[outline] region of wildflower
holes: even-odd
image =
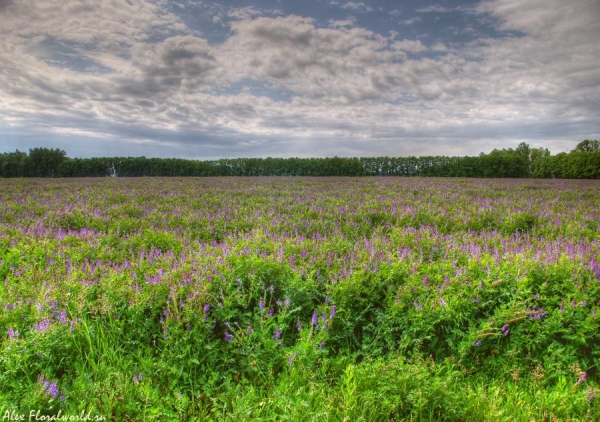
[[[503,332],[504,336],[508,336],[509,334],[509,329],[508,331],[509,326],[508,324],[504,324],[501,328],[502,332]]]
[[[336,311],[336,307],[334,304],[330,309],[330,318],[333,318],[335,315]]]
[[[438,299],[440,304],[440,306],[446,306],[447,304],[445,300],[443,298],[439,297]]]
[[[271,337],[274,339],[280,339],[281,337],[281,330],[278,328],[276,328],[275,334]]]
[[[422,310],[422,305],[421,305],[415,300],[414,302],[414,306],[418,312],[421,312]]]
[[[319,349],[321,352],[324,346],[324,342],[321,342],[319,346]]]
[[[226,342],[230,343],[233,339],[233,335],[229,333],[226,330],[224,334],[225,340]]]
[[[51,382],[45,379],[43,375],[40,375],[39,380],[38,378],[38,383],[43,385],[43,389],[45,393],[53,398],[58,398],[60,394],[59,390],[57,386],[56,381]]]
[[[62,311],[58,318],[59,322],[60,322],[63,324],[67,324],[68,322],[66,310],[62,310]]]
[[[247,334],[252,334],[254,331],[252,326],[250,324],[247,329]]]
[[[597,394],[595,393],[597,392],[593,392],[592,387],[588,387],[588,388],[585,393],[588,398],[588,401],[591,403],[595,398]]]
[[[316,309],[313,313],[312,318],[312,324],[313,326],[317,326],[318,324],[318,317],[316,311]]]
[[[482,342],[481,340],[476,340],[478,341],[474,341],[472,344],[472,347],[477,347],[481,346]]]
[[[583,372],[580,376],[579,380],[578,378],[577,384],[580,384],[586,380],[587,374],[586,372]]]
[[[261,299],[259,303],[259,307],[262,313],[263,310],[264,312],[265,303],[264,305],[264,300]]]
[[[12,339],[19,336],[19,332],[18,331],[14,331],[12,327],[9,327],[7,331],[8,334],[10,339]]]
[[[41,331],[43,332],[48,330],[50,326],[50,320],[46,318],[47,319],[44,319],[38,323],[34,325],[35,330],[37,331]]]
[[[290,367],[292,367],[294,358],[292,357],[294,356],[290,355],[288,357],[288,363]]]
[[[133,382],[137,384],[137,383],[141,382],[143,378],[143,375],[144,374],[141,373],[133,375]]]
[[[302,325],[299,319],[297,321],[297,330],[300,331],[302,330]]]
[[[285,306],[288,307],[289,307],[291,303],[290,299],[286,297],[284,301]]]

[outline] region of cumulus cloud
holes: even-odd
[[[73,3],[50,0],[0,2],[0,126],[28,133],[62,135],[67,139],[98,137],[105,140],[123,139],[133,150],[143,144],[170,156],[177,146],[189,156],[195,147],[205,156],[326,155],[469,154],[523,140],[531,142],[567,138],[600,129],[597,117],[600,113],[600,46],[599,4],[594,0],[578,0],[569,4],[558,0],[491,0],[480,3],[469,13],[499,33],[461,46],[411,37],[408,32],[377,33],[376,28],[363,28],[355,18],[325,20],[325,27],[309,16],[283,15],[255,8],[219,9],[216,24],[229,28],[223,42],[212,44],[169,9],[168,1],[93,2],[88,0]],[[356,10],[368,10],[363,2],[335,2],[338,6]],[[416,10],[425,13],[448,11],[439,5]],[[391,11],[388,16],[403,18],[399,11]]]

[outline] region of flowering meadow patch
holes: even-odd
[[[600,333],[597,312],[600,307],[600,185],[599,181],[387,178],[239,178],[79,179],[5,180],[0,186],[0,324],[3,333],[0,360],[0,411],[26,413],[31,409],[77,414],[83,408],[121,420],[222,420],[228,419],[351,420],[464,420],[600,418],[597,400],[600,358]]]

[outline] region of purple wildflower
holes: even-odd
[[[476,340],[478,341],[474,341],[472,344],[472,347],[477,347],[481,346],[482,342],[481,340]]]
[[[313,326],[317,326],[318,324],[318,317],[316,311],[316,309],[313,313],[312,318],[312,324]]]
[[[50,326],[50,320],[46,318],[47,319],[44,319],[38,323],[34,325],[35,330],[37,331],[41,331],[43,332],[48,330]]]
[[[278,328],[276,328],[275,334],[271,337],[274,339],[280,339],[281,337],[281,330]]]
[[[438,299],[440,304],[440,306],[446,306],[447,304],[445,300],[443,298],[439,297]]]
[[[19,332],[18,331],[14,331],[12,327],[9,327],[7,331],[9,338],[12,339],[19,336]]]
[[[336,307],[334,304],[330,309],[330,318],[333,318],[335,316],[336,312]]]
[[[264,305],[264,300],[261,299],[259,303],[259,307],[262,313],[263,310],[264,312],[265,303]]]
[[[587,374],[586,372],[583,372],[577,382],[577,384],[580,384],[586,380]]]
[[[62,310],[58,318],[59,322],[66,325],[68,322],[66,310]]]
[[[225,340],[226,342],[230,343],[233,339],[233,335],[229,333],[226,330],[224,334]]]
[[[247,334],[252,334],[254,331],[252,326],[250,324],[247,329]]]
[[[588,387],[588,388],[585,393],[588,397],[588,401],[591,403],[595,398],[597,394],[594,391],[593,393],[592,387]]]
[[[143,375],[144,374],[141,373],[133,375],[133,382],[137,384],[137,383],[141,382],[143,378]]]
[[[55,380],[51,382],[45,379],[43,375],[40,375],[39,380],[38,378],[38,383],[43,385],[43,388],[44,392],[53,398],[58,398],[60,394]]]
[[[302,325],[299,319],[298,318],[297,325],[297,330],[300,331],[302,330]]]

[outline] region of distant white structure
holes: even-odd
[[[116,170],[114,166],[114,163],[111,163],[111,165],[109,169],[109,176],[112,177],[118,177],[117,171]]]

